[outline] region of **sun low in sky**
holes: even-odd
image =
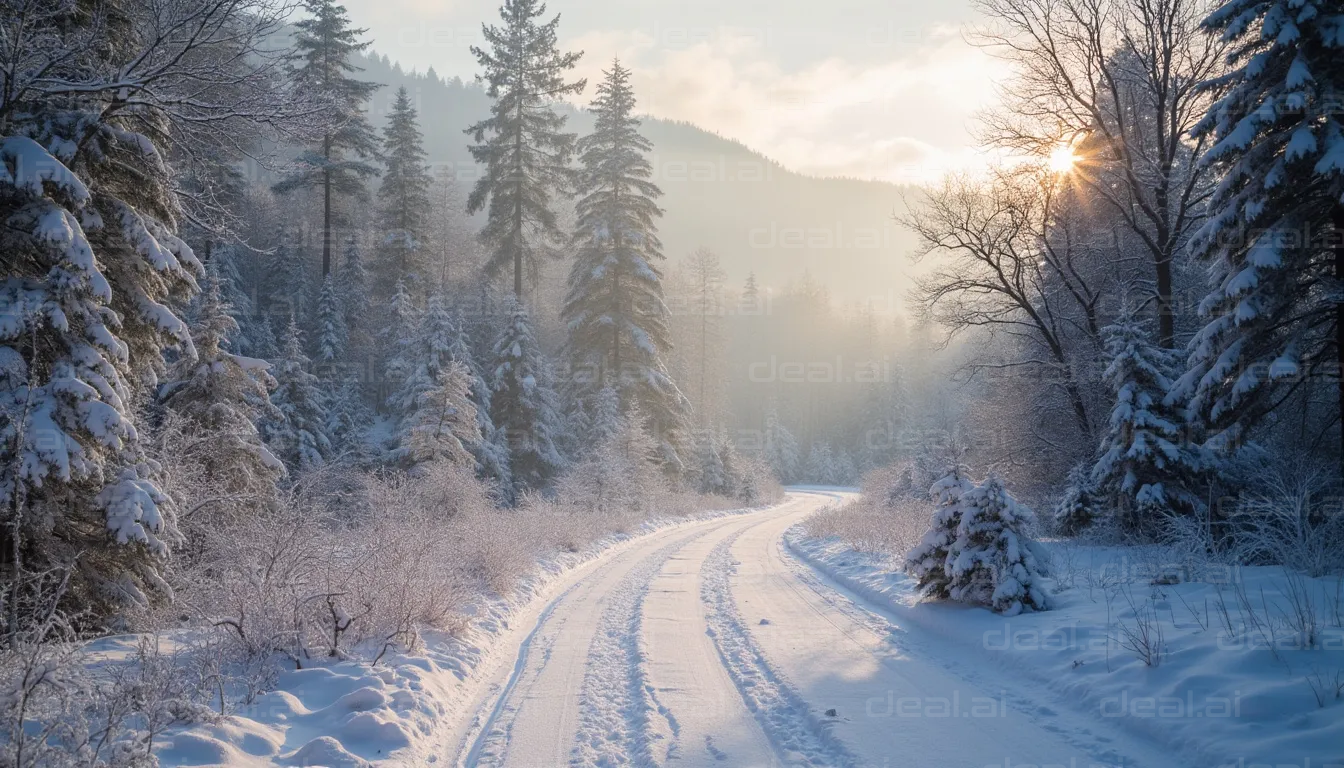
[[[685,1],[677,3],[636,3],[611,0],[551,0],[547,12],[561,14],[560,45],[586,52],[578,70],[592,82],[617,54],[632,71],[642,111],[653,116],[685,121],[740,141],[795,170],[818,175],[842,175],[907,183],[928,183],[951,171],[967,171],[987,165],[968,130],[977,112],[993,103],[1004,65],[965,42],[961,29],[972,18],[967,0],[930,3],[923,0],[836,0],[826,3],[798,0]],[[481,21],[497,22],[497,0],[346,0],[354,23],[368,28],[376,49],[409,68],[471,80],[477,67],[467,48],[479,42]],[[577,100],[585,105],[591,92]]]

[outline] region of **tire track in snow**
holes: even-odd
[[[610,594],[591,644],[579,701],[580,720],[570,763],[575,766],[659,765],[676,756],[678,729],[676,718],[659,702],[645,671],[647,655],[641,641],[644,602],[652,582],[673,555],[692,541],[707,534],[707,529],[667,545],[641,561]],[[667,744],[660,754],[657,748],[663,740]]]
[[[718,544],[704,562],[701,585],[701,598],[706,607],[708,630],[723,664],[749,709],[757,719],[784,764],[839,768],[858,766],[858,760],[830,732],[829,724],[817,716],[796,690],[771,668],[745,626],[731,593],[730,578],[736,571],[737,562],[732,557],[731,548],[743,531],[738,531]]]

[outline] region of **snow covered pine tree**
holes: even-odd
[[[281,357],[274,365],[274,376],[278,384],[271,399],[278,412],[278,417],[264,420],[261,426],[267,441],[290,469],[301,471],[314,469],[323,466],[333,450],[326,431],[329,420],[324,396],[319,386],[318,378],[308,370],[310,361],[304,353],[301,334],[295,321],[291,319],[282,341]]]
[[[635,98],[629,82],[630,72],[616,61],[606,73],[591,107],[595,117],[594,132],[577,142],[582,166],[579,175],[576,230],[572,241],[578,250],[568,278],[568,291],[561,314],[567,325],[571,370],[598,370],[589,386],[594,391],[612,385],[624,404],[636,403],[649,421],[646,426],[658,442],[660,460],[672,475],[681,472],[684,436],[691,406],[665,368],[663,358],[671,346],[659,261],[663,258],[654,220],[663,213],[653,201],[663,192],[649,180],[653,167],[645,155],[653,147],[638,131],[640,121],[633,116]]]
[[[947,568],[952,547],[957,538],[962,516],[961,497],[975,487],[965,467],[957,465],[931,486],[930,494],[937,505],[929,528],[918,545],[907,554],[904,571],[917,580],[918,591],[923,598],[942,599],[950,598],[951,576]]]
[[[178,536],[170,503],[152,479],[159,469],[145,458],[131,403],[150,394],[165,368],[163,351],[174,346],[185,359],[195,355],[188,328],[168,307],[187,303],[204,271],[190,248],[175,233],[184,198],[165,157],[173,142],[195,143],[210,157],[229,143],[225,135],[284,117],[287,109],[274,107],[279,57],[259,43],[277,31],[283,14],[263,4],[200,0],[194,3],[112,4],[98,14],[77,3],[13,2],[0,5],[0,28],[7,30],[0,65],[7,74],[0,97],[0,234],[0,413],[0,546],[20,560],[9,564],[16,571],[73,568],[67,598],[96,617],[148,599],[145,586],[162,587],[157,563]]]
[[[507,324],[494,345],[492,356],[493,369],[491,399],[492,414],[497,429],[501,430],[509,449],[512,487],[508,497],[516,502],[526,490],[539,488],[562,468],[564,461],[553,443],[560,427],[560,417],[552,384],[550,367],[534,337],[527,310],[518,301],[513,301],[509,311]]]
[[[1154,533],[1164,516],[1200,510],[1201,500],[1190,490],[1204,467],[1203,450],[1189,441],[1189,428],[1181,411],[1163,401],[1171,386],[1169,375],[1174,363],[1173,354],[1151,342],[1145,325],[1126,307],[1114,323],[1103,330],[1110,361],[1104,376],[1117,397],[1091,478],[1097,493],[1128,530]]]
[[[192,333],[198,356],[181,360],[174,372],[175,378],[160,388],[159,401],[186,420],[190,430],[189,458],[201,467],[201,481],[216,504],[242,505],[263,503],[273,494],[276,481],[285,473],[284,465],[264,444],[255,422],[263,416],[277,417],[268,392],[277,385],[265,361],[232,354],[227,350],[230,335],[239,329],[221,295],[220,276],[211,274],[201,295]]]
[[[1328,369],[1340,387],[1333,420],[1344,414],[1344,378],[1339,372],[1344,356],[1344,300],[1338,286],[1344,278],[1344,127],[1339,116],[1339,95],[1344,89],[1344,25],[1338,0],[1226,0],[1203,24],[1229,42],[1232,71],[1208,86],[1221,96],[1193,132],[1215,141],[1203,159],[1222,175],[1209,203],[1210,215],[1191,241],[1192,253],[1215,264],[1221,283],[1200,305],[1207,322],[1191,342],[1188,368],[1172,392],[1215,431],[1210,445],[1231,448],[1247,439],[1246,431],[1286,399],[1308,375]],[[1340,429],[1340,462],[1344,468],[1344,428]]]
[[[440,296],[436,294],[431,297],[410,344],[403,348],[393,361],[390,369],[400,383],[398,391],[389,399],[388,406],[398,419],[397,446],[390,458],[403,466],[411,467],[428,462],[442,460],[471,468],[475,468],[475,459],[467,447],[481,442],[482,437],[477,419],[475,406],[469,398],[472,377],[466,366],[452,359],[457,331],[451,315]]]
[[[1038,545],[1025,534],[1033,519],[1031,511],[1018,503],[1008,494],[1001,480],[992,475],[982,483],[961,493],[959,500],[960,516],[955,538],[948,549],[946,568],[948,596],[954,601],[987,606],[996,612],[1012,616],[1027,610],[1045,610],[1049,608],[1048,597],[1041,585],[1044,557]]]

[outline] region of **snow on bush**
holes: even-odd
[[[902,558],[919,543],[927,523],[924,503],[908,491],[912,467],[908,464],[899,464],[870,471],[863,479],[861,497],[840,507],[829,507],[810,517],[805,523],[808,535],[815,538],[838,537],[857,551],[882,554]]]
[[[917,580],[921,596],[987,606],[998,612],[1013,616],[1025,610],[1046,610],[1050,605],[1040,582],[1044,574],[1043,559],[1036,544],[1026,533],[1035,520],[1030,510],[1014,500],[997,477],[991,476],[978,485],[968,479],[965,467],[957,466],[932,486],[930,493],[937,504],[930,529],[906,558],[906,571]]]

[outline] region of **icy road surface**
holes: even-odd
[[[723,517],[667,529],[638,540],[576,572],[555,598],[535,614],[535,624],[517,632],[515,660],[482,684],[474,715],[461,724],[449,764],[472,766],[885,766],[1024,768],[1028,766],[1173,766],[1173,758],[1093,714],[1074,711],[1043,689],[1015,679],[964,652],[946,651],[809,568],[787,552],[780,538],[789,527],[847,493],[794,491],[782,505],[744,515]]]

